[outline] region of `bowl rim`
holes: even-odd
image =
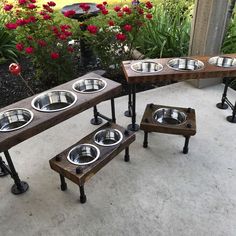
[[[79,144],[75,146],[71,149],[70,150],[67,156],[67,160],[71,163],[75,165],[77,165],[82,166],[91,164],[96,161],[97,161],[97,160],[100,156],[100,152],[99,148],[92,144],[88,143],[82,143],[84,144]],[[97,152],[97,155],[96,156],[92,161],[84,163],[83,164],[75,162],[70,159],[70,155],[72,151],[81,146],[90,146],[95,148]]]
[[[6,113],[4,112],[8,112],[16,110],[23,110],[29,112],[30,116],[29,122],[28,120],[24,125],[23,125],[19,127],[13,129],[7,130],[1,130],[0,128],[0,132],[9,132],[17,130],[22,128],[28,125],[32,121],[34,117],[34,113],[30,110],[25,108],[20,108],[16,107],[18,108],[13,108],[5,110],[1,112],[0,111],[0,115]]]
[[[121,143],[123,139],[123,135],[122,132],[117,129],[109,128],[104,128],[106,129],[102,129],[98,131],[94,134],[93,139],[96,144],[100,146],[108,147],[110,146],[114,146],[120,143],[120,141]],[[97,137],[95,136],[102,132],[106,130],[113,130],[119,133],[120,137],[120,140],[112,144],[102,144],[96,141],[95,137]]]
[[[104,79],[100,78],[83,78],[85,79],[80,79],[73,83],[72,88],[74,91],[82,94],[89,94],[98,93],[105,89],[107,85],[107,83]],[[103,82],[104,83],[104,87],[101,89],[95,91],[87,92],[80,91],[75,88],[75,87],[77,84],[78,83],[81,81],[85,81],[86,80],[99,80]]]
[[[214,56],[209,58],[208,61],[209,64],[215,66],[219,67],[224,68],[236,67],[236,64],[236,63],[235,64],[235,65],[230,66],[228,67],[222,66],[215,64],[211,63],[210,61],[215,59],[218,58],[226,58],[230,59],[235,60],[235,62],[236,62],[236,59],[236,58],[228,56],[220,55],[216,56]]]
[[[189,57],[175,57],[177,58],[173,58],[167,61],[166,64],[169,68],[176,71],[191,72],[197,71],[201,70],[205,68],[205,65],[203,61],[193,58]],[[200,63],[202,67],[194,70],[189,70],[174,68],[169,65],[170,62],[174,60],[176,60],[177,59],[185,59],[192,60],[199,63],[199,65]]]
[[[177,110],[179,109],[174,108],[162,107],[164,108],[159,108],[155,110],[152,114],[152,118],[154,122],[162,125],[177,126],[179,126],[187,122],[187,114],[183,111]],[[160,110],[164,110],[162,109],[171,109],[178,112],[179,113],[185,114],[184,115],[185,120],[182,122],[178,124],[160,123],[162,122],[160,122],[155,119],[154,118],[155,113]]]
[[[49,90],[41,93],[37,95],[33,98],[31,102],[31,106],[36,110],[42,112],[51,113],[61,111],[69,108],[74,105],[77,101],[77,95],[71,91],[69,90],[61,90],[57,89],[59,90]],[[74,97],[74,101],[69,105],[65,107],[59,109],[49,110],[43,110],[36,107],[35,106],[34,104],[37,99],[41,96],[45,95],[49,93],[51,93],[52,92],[65,92],[69,93]]]
[[[151,60],[146,59],[148,60],[144,60],[136,61],[132,62],[130,66],[131,70],[137,73],[149,74],[158,73],[162,71],[164,67],[163,66],[161,63]],[[150,72],[144,72],[138,71],[133,68],[133,66],[139,63],[145,63],[148,62],[156,64],[156,65],[160,66],[160,69],[158,71]]]

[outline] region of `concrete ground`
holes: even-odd
[[[235,143],[236,125],[226,121],[226,116],[231,114],[230,110],[220,110],[215,107],[216,102],[220,101],[223,88],[222,84],[203,89],[193,88],[190,84],[182,82],[140,93],[137,97],[137,122],[140,122],[146,104],[152,103],[196,108],[197,118],[197,134],[190,139],[189,154],[185,155],[181,153],[184,142],[184,138],[180,136],[152,133],[149,138],[149,149],[142,148],[143,136],[143,131],[137,132],[137,138],[130,148],[131,162],[126,164],[123,160],[123,152],[119,155],[85,184],[87,201],[84,205],[79,202],[79,188],[68,180],[68,189],[65,193],[59,190],[59,175],[50,169],[48,160],[95,129],[89,122],[92,115],[92,109],[84,112],[16,146],[10,150],[14,163],[21,178],[29,183],[31,189],[18,197],[10,193],[12,181],[9,176],[0,179],[0,236],[20,235],[50,235],[111,236],[130,235],[143,236],[236,236],[236,147]],[[116,100],[117,123],[125,126],[130,123],[130,119],[122,115],[127,106],[127,97],[121,97]],[[105,102],[97,106],[100,112],[107,113],[109,103]],[[230,89],[228,98],[234,102],[236,98],[236,92]]]

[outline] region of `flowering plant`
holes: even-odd
[[[85,17],[86,20],[80,23],[79,36],[84,40],[88,42],[101,60],[101,64],[107,69],[111,65],[118,69],[122,60],[130,59],[133,50],[139,33],[141,29],[145,22],[151,20],[152,18],[151,10],[153,6],[150,0],[144,3],[140,3],[136,0],[133,1],[131,6],[126,5],[122,6],[118,5],[109,11],[107,1],[96,5],[99,10],[98,16],[94,17]],[[80,6],[85,13],[85,14],[89,14],[89,5],[85,3],[80,4]],[[65,12],[65,16],[71,17],[76,13],[71,11],[69,12]]]
[[[61,24],[56,22],[53,7],[57,4],[52,1],[47,2],[47,4],[43,4],[41,9],[37,5],[36,0],[17,0],[14,5],[6,2],[4,2],[3,7],[4,11],[10,16],[10,21],[6,22],[5,27],[10,31],[15,31],[17,38],[16,49],[31,60],[34,66],[36,74],[36,78],[39,78],[46,81],[43,81],[50,86],[55,85],[53,84],[68,80],[72,78],[73,68],[72,69],[71,59],[74,49],[67,44],[72,35],[71,26],[67,24]]]

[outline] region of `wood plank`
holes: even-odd
[[[72,117],[85,110],[90,108],[103,101],[111,98],[120,94],[122,88],[121,84],[110,80],[100,76],[94,73],[90,73],[75,79],[66,83],[53,88],[47,91],[54,90],[67,90],[72,91],[77,95],[77,102],[71,107],[67,109],[60,111],[50,113],[37,111],[31,107],[31,101],[36,95],[33,96],[20,101],[1,109],[0,108],[0,112],[10,109],[15,108],[25,108],[30,110],[34,113],[34,117],[31,123],[24,127],[18,130],[9,132],[0,132],[0,152],[7,150],[25,140],[31,137]],[[86,78],[96,78],[103,78],[107,83],[106,88],[100,92],[91,94],[82,94],[77,92],[74,92],[72,88],[72,84],[79,79]]]
[[[236,77],[236,66],[228,68],[220,67],[215,66],[208,63],[210,56],[191,56],[190,58],[196,59],[202,61],[204,64],[204,68],[199,70],[193,71],[177,71],[172,69],[167,66],[167,62],[173,58],[148,59],[144,60],[140,60],[122,61],[122,68],[126,78],[127,82],[131,84],[142,83],[154,83],[160,80],[180,80],[199,79],[227,77]],[[133,71],[130,67],[132,63],[140,62],[141,61],[152,61],[163,65],[163,70],[159,72],[155,73],[141,73]],[[236,54],[227,54],[223,56],[227,56],[235,58]]]

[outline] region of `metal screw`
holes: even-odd
[[[188,128],[192,128],[192,124],[191,123],[187,123],[186,127]]]
[[[61,156],[59,155],[57,155],[55,159],[57,162],[61,161]]]
[[[77,167],[76,170],[76,174],[80,174],[83,173],[83,169],[81,167]]]

